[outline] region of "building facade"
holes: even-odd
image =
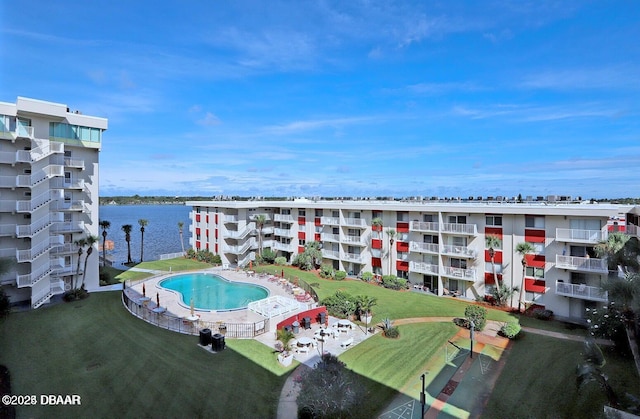
[[[631,206],[562,202],[513,202],[367,201],[319,201],[301,199],[289,201],[228,201],[186,202],[192,209],[190,216],[191,246],[195,249],[206,249],[221,256],[223,262],[232,266],[246,266],[256,257],[261,235],[263,248],[270,248],[289,261],[297,254],[303,252],[305,244],[312,241],[320,242],[324,263],[355,276],[367,271],[380,275],[392,274],[407,279],[414,285],[439,295],[451,294],[473,300],[490,295],[497,280],[509,286],[524,287],[524,300],[551,309],[559,318],[582,319],[586,308],[608,300],[608,295],[600,288],[608,273],[606,260],[597,258],[593,247],[606,238],[611,230],[624,230],[624,219]],[[516,251],[517,244],[526,242],[534,246],[534,253],[522,255]],[[500,243],[490,252],[486,240],[489,235],[496,236]],[[260,230],[255,218],[262,213],[266,221]],[[516,293],[510,302],[517,308],[520,296]]]
[[[85,262],[88,246],[84,246],[80,257],[78,240],[98,236],[98,157],[103,133],[107,128],[107,119],[84,115],[77,111],[71,111],[66,105],[19,97],[15,103],[0,102],[0,257],[14,261],[8,272],[0,277],[0,284],[13,302],[27,302],[31,307],[36,308],[50,301],[52,296],[61,293],[82,282],[88,291],[99,286],[98,251]]]

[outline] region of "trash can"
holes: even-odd
[[[327,323],[326,322],[326,312],[320,312],[318,315],[318,323],[323,324]]]
[[[291,332],[292,330],[292,326],[290,325],[286,325],[288,326],[284,326],[283,329],[286,332]]]
[[[200,330],[199,335],[199,344],[203,346],[206,346],[212,343],[212,333],[211,329],[207,328]]]
[[[215,352],[219,352],[225,349],[225,336],[219,333],[217,333],[212,335],[212,350]]]
[[[309,317],[304,317],[303,320],[302,324],[305,330],[306,329],[311,329],[311,318]]]
[[[299,332],[300,323],[298,321],[294,321],[292,324],[292,330],[294,334],[300,333]]]

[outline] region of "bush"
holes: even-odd
[[[520,333],[521,329],[521,326],[516,322],[509,322],[504,324],[503,324],[499,332],[499,334],[510,339],[514,339],[518,337]]]
[[[394,275],[386,275],[382,277],[382,286],[386,288],[396,290],[407,289],[409,288],[407,279],[399,278]]]
[[[470,327],[470,321],[464,318],[454,318],[453,321],[457,326],[469,329]]]
[[[475,305],[468,305],[465,310],[465,317],[469,322],[473,321],[474,329],[478,331],[482,331],[486,324],[487,309],[483,307]]]
[[[69,302],[75,301],[77,300],[81,300],[89,297],[89,293],[83,288],[79,288],[74,290],[66,291],[63,295],[63,300]]]
[[[320,277],[325,279],[332,278],[334,275],[334,270],[332,266],[328,264],[322,264],[320,268],[319,273]]]
[[[345,271],[335,271],[334,275],[334,279],[338,281],[344,280],[346,278],[347,274]]]
[[[532,315],[537,319],[542,320],[549,320],[551,319],[553,315],[553,311],[541,308],[537,308],[532,311]]]
[[[373,278],[373,273],[371,272],[363,272],[361,275],[361,279],[366,282],[371,282]]]
[[[398,327],[394,325],[392,320],[388,318],[384,318],[380,326],[383,332],[383,336],[394,339],[399,337],[399,329]]]
[[[206,249],[200,249],[196,251],[189,249],[186,258],[196,260],[202,262],[214,264],[221,264],[221,256],[214,254],[210,251]]]
[[[286,265],[287,261],[287,260],[285,257],[281,256],[280,257],[276,257],[274,260],[275,265],[282,266]]]
[[[7,316],[10,312],[10,301],[4,290],[0,288],[0,318]]]
[[[267,264],[273,264],[276,257],[276,253],[272,250],[269,248],[262,250],[262,254],[260,258],[260,262]]]
[[[326,306],[329,315],[336,317],[345,318],[354,314],[357,306],[356,298],[349,294],[342,291],[338,291],[333,295],[322,300],[319,304]]]

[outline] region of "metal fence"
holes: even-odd
[[[163,254],[159,255],[159,260],[165,260],[183,257],[185,257],[186,253],[187,252],[175,252],[177,253]]]
[[[162,328],[185,334],[198,335],[201,330],[205,329],[209,329],[214,333],[219,333],[231,338],[252,338],[265,333],[269,330],[269,319],[265,319],[254,323],[231,323],[219,321],[215,322],[197,320],[193,321],[166,312],[156,312],[149,304],[142,301],[138,298],[130,298],[123,289],[122,296],[123,303],[127,310],[137,317],[147,322]],[[130,288],[131,284],[142,282],[144,281],[126,281],[125,289]]]

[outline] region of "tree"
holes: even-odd
[[[386,230],[386,232],[389,238],[390,247],[389,248],[389,275],[392,275],[392,254],[393,246],[397,233],[395,229],[391,228],[390,228]]]
[[[84,246],[85,246],[87,242],[85,238],[82,238],[75,241],[74,242],[75,245],[78,246],[78,255],[77,262],[76,277],[75,281],[72,280],[71,288],[74,290],[77,288],[77,284],[79,283],[80,279],[80,271],[81,257],[84,252]]]
[[[259,252],[259,256],[262,257],[263,243],[263,228],[267,220],[267,218],[265,214],[258,214],[255,218],[256,225],[258,229]]]
[[[84,263],[83,278],[81,283],[80,288],[83,288],[87,272],[87,268],[88,260],[93,251],[93,245],[100,240],[97,236],[88,235],[86,239],[86,244],[88,247],[87,251],[86,251]]]
[[[322,257],[321,246],[319,242],[313,241],[305,244],[305,249],[303,253],[297,254],[292,262],[292,264],[298,267],[303,270],[312,270],[316,268],[320,265],[322,261]]]
[[[131,256],[131,248],[130,244],[131,240],[132,225],[130,224],[124,224],[126,225],[122,225],[121,229],[125,234],[125,240],[127,244],[127,264],[132,264],[133,262]]]
[[[5,293],[4,289],[0,288],[0,318],[4,317],[9,315],[11,309],[10,306],[10,301],[9,297]],[[0,276],[8,272],[10,268],[13,263],[13,259],[4,258],[0,258]]]
[[[519,311],[522,311],[522,306],[524,301],[525,287],[525,278],[527,263],[526,259],[526,255],[535,252],[535,247],[530,243],[526,242],[522,242],[517,244],[515,249],[517,253],[522,256],[522,278],[520,290],[519,300],[518,307]]]
[[[502,239],[496,235],[490,234],[486,236],[485,240],[492,266],[494,282],[497,288],[500,288],[502,284],[498,279],[495,262],[495,255],[496,253],[495,248],[501,247],[502,243]]]
[[[181,245],[183,255],[186,255],[184,247],[183,234],[183,228],[184,224],[181,220],[178,224],[179,234]]]
[[[361,318],[366,316],[367,317],[371,316],[371,310],[377,303],[377,298],[366,295],[357,295],[356,298],[356,309],[358,314]]]
[[[593,382],[597,382],[605,393],[609,403],[612,407],[617,408],[621,407],[617,396],[610,385],[606,374],[602,370],[606,363],[604,356],[601,350],[595,342],[594,338],[586,338],[584,344],[583,357],[583,361],[577,365],[576,372],[576,385],[579,390],[584,387],[587,383]]]
[[[614,232],[609,234],[606,240],[600,242],[594,246],[594,251],[599,258],[606,258],[609,272],[617,275],[618,266],[630,267],[637,270],[638,266],[638,262],[634,258],[631,251],[625,251],[632,246],[627,246],[630,240],[630,236],[620,232]]]
[[[142,263],[143,259],[144,239],[144,237],[145,228],[148,224],[148,220],[144,219],[140,219],[139,218],[138,223],[140,225],[141,239],[141,245],[140,260]]]
[[[109,221],[105,220],[100,220],[98,225],[102,228],[103,246],[103,262],[102,266],[106,266],[106,244],[107,230],[110,228],[111,224]]]

